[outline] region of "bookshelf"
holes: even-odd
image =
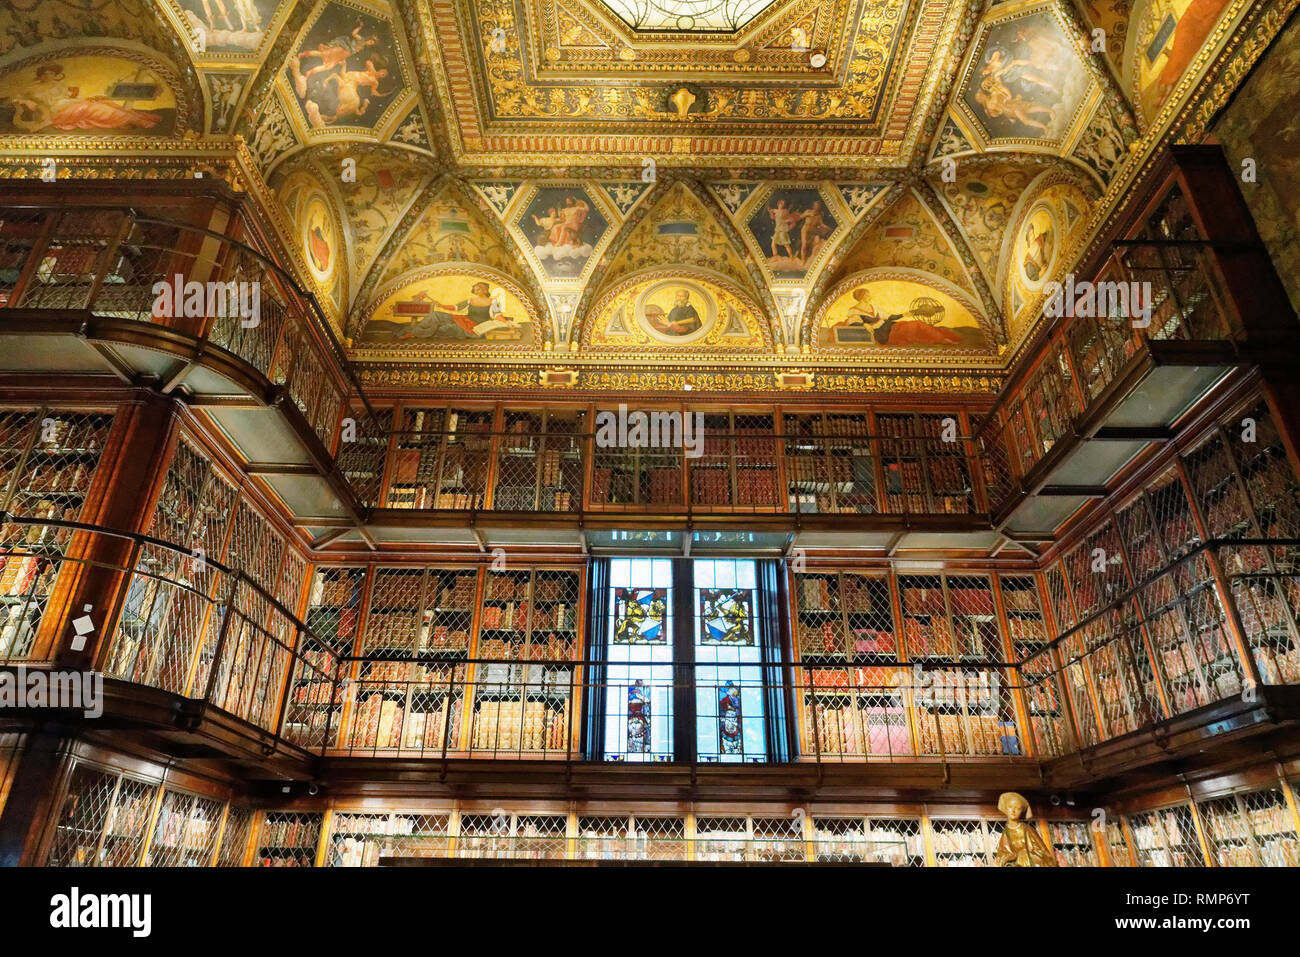
[[[255,858],[259,867],[314,867],[324,820],[324,813],[269,811],[264,813],[258,833]]]
[[[339,811],[332,814],[325,866],[334,867],[376,867],[382,857],[440,858],[449,856],[451,845],[451,817],[450,813]]]
[[[499,510],[562,512],[577,510],[581,505],[583,468],[582,439],[586,419],[583,411],[542,409],[533,411],[507,409],[503,413],[503,434],[498,437],[492,508]]]
[[[777,488],[777,441],[775,437],[775,418],[773,414],[727,412],[706,413],[703,417],[704,430],[703,455],[687,459],[691,506],[698,508],[778,510],[780,501]]]
[[[1002,832],[1002,821],[930,818],[930,822],[933,857],[935,866],[944,867],[978,867],[993,866],[998,843]]]
[[[341,434],[335,464],[365,506],[378,505],[382,488],[384,466],[389,456],[390,434],[393,428],[394,410],[385,408],[376,409],[372,418],[364,408],[353,408],[347,413],[355,421],[355,435],[349,436],[345,431]]]
[[[530,814],[497,811],[493,813],[462,813],[459,818],[459,826],[455,846],[455,856],[460,858],[499,859],[509,858],[542,860],[565,859],[568,855],[568,817],[562,814]]]
[[[843,571],[793,574],[797,621],[796,630],[800,662],[813,666],[801,670],[807,683],[797,691],[801,696],[802,733],[808,750],[816,749],[822,757],[909,754],[913,751],[899,669],[878,666],[899,661],[890,588],[887,577]]]
[[[1205,831],[1206,840],[1215,865],[1220,867],[1245,866],[1300,867],[1300,836],[1297,832],[1296,818],[1280,787],[1271,787],[1198,803],[1198,808]]]
[[[787,500],[789,511],[815,513],[846,513],[869,514],[878,512],[876,466],[876,457],[872,445],[870,417],[865,413],[788,413],[783,416],[783,442]]]
[[[80,520],[113,419],[111,414],[40,409],[33,411],[0,411],[0,508],[17,517],[69,521]],[[28,659],[39,653],[37,642],[42,616],[55,586],[64,552],[71,538],[71,531],[47,527],[6,525],[0,529],[0,539],[7,547],[0,559],[0,659]]]
[[[1056,675],[1036,576],[1000,574],[997,578],[1013,661],[1022,663],[1019,670],[1026,714],[1039,757],[1065,754],[1070,745],[1066,716]]]
[[[1099,866],[1098,854],[1093,840],[1093,828],[1089,822],[1060,820],[1050,821],[1045,824],[1059,867],[1094,867]]]
[[[393,750],[438,751],[459,749],[460,709],[466,682],[466,670],[479,586],[479,571],[473,568],[418,566],[374,569],[359,653],[368,659],[359,663],[354,686],[354,704],[346,746],[351,751]]]
[[[814,860],[818,862],[867,862],[921,868],[925,863],[925,853],[920,820],[907,818],[845,817],[817,817],[812,818],[813,848]]]
[[[1131,845],[1138,867],[1204,867],[1205,862],[1198,839],[1195,821],[1190,806],[1182,805],[1163,809],[1142,812],[1126,816],[1126,824],[1132,839]]]
[[[977,511],[966,442],[962,438],[961,416],[956,413],[950,416],[919,413],[876,413],[876,421],[879,434],[886,509],[889,513],[916,512],[965,514]],[[955,420],[957,436],[953,442],[943,442],[945,418]]]
[[[73,769],[46,864],[50,866],[86,867],[127,867],[139,864],[158,788],[125,774],[80,763]]]
[[[1002,660],[1003,654],[990,579],[985,575],[932,574],[928,575],[899,575],[898,579],[903,622],[903,635],[909,658]]]
[[[684,502],[685,450],[680,447],[662,447],[647,440],[646,444],[622,446],[603,442],[598,428],[592,446],[592,461],[588,505],[595,508],[634,509],[649,507],[683,506]],[[681,416],[683,427],[687,413],[679,408],[632,410],[644,412],[652,423],[656,413]],[[603,416],[620,416],[620,409],[601,409],[596,411],[594,421],[601,422]],[[631,430],[631,413],[624,410]]]
[[[475,665],[473,702],[470,729],[470,750],[479,752],[536,753],[569,752],[571,743],[577,677],[570,663],[581,652],[580,619],[583,575],[575,570],[527,567],[499,570],[489,569],[485,574],[476,645],[476,657],[488,661]]]
[[[216,852],[224,806],[221,801],[164,788],[144,866],[189,867],[210,867]]]
[[[237,867],[244,866],[248,852],[255,820],[255,812],[249,807],[230,804],[227,808],[215,864],[220,867]]]
[[[683,817],[642,816],[633,814],[613,816],[595,815],[579,817],[576,844],[576,858],[586,860],[658,860],[683,861],[687,859],[686,823]]]
[[[479,509],[485,506],[488,473],[492,454],[491,434],[495,416],[494,410],[423,408],[404,407],[395,419],[399,427],[395,431],[384,504],[390,508],[417,509]]]

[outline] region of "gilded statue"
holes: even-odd
[[[1030,815],[1029,802],[1017,792],[1005,792],[999,796],[997,807],[1007,818],[1003,832],[996,851],[995,862],[997,866],[1038,867],[1057,867],[1054,853],[1046,845],[1036,827],[1025,819]]]

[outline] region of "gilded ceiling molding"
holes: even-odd
[[[597,369],[578,368],[562,371],[577,373],[568,389],[575,393],[656,394],[724,394],[742,397],[753,394],[795,394],[786,383],[789,374],[807,370],[789,368],[749,371],[715,367],[662,368],[650,370],[609,366]],[[557,370],[540,367],[532,369],[505,369],[489,366],[457,368],[362,366],[357,371],[364,386],[400,393],[407,390],[414,392],[441,391],[488,393],[508,391],[511,395],[532,394],[543,397],[555,392],[540,385],[542,372]],[[809,377],[812,386],[806,390],[809,395],[847,395],[900,393],[987,396],[997,393],[1003,381],[997,374],[819,371]]]

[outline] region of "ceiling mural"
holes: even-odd
[[[604,247],[611,234],[611,215],[582,183],[535,186],[516,207],[517,211],[510,219],[512,231],[520,241],[520,247],[543,279],[558,282],[579,280],[593,263],[596,251]]]
[[[292,247],[305,267],[307,275],[329,317],[337,324],[347,301],[348,280],[346,262],[349,257],[337,199],[323,186],[318,170],[305,166],[289,172],[279,180],[276,193],[294,230]]]
[[[1063,145],[1074,138],[1087,108],[1100,96],[1100,89],[1081,58],[1078,42],[1070,36],[1070,26],[1054,3],[1008,8],[1003,14],[996,7],[979,31],[961,78],[955,106],[966,131],[984,144],[1051,147]]]
[[[1046,283],[1064,273],[1073,262],[1074,247],[1086,227],[1091,209],[1091,200],[1082,187],[1061,170],[1052,170],[1044,173],[1026,190],[1012,216],[1009,234],[1011,241],[1005,244],[999,265],[998,284],[1004,295],[1004,308],[1014,332],[1038,313]]]
[[[275,35],[279,16],[286,13],[294,4],[280,0],[170,0],[169,9],[192,39],[191,49],[199,60],[229,61],[232,55],[254,56],[266,41]]]
[[[771,353],[772,339],[756,305],[739,289],[723,277],[697,269],[651,269],[615,285],[593,308],[591,318],[583,327],[582,351],[644,353],[647,349],[673,354],[682,352]]]
[[[383,121],[407,84],[402,67],[403,58],[390,23],[366,9],[336,0],[322,6],[299,38],[287,60],[284,73],[294,99],[311,130],[356,126],[371,132]]]
[[[840,276],[877,266],[899,266],[927,273],[968,291],[973,291],[971,280],[945,232],[936,220],[932,211],[913,190],[906,190],[898,201],[886,210],[872,227],[843,258],[837,269]]]
[[[380,290],[376,305],[366,313],[354,344],[357,352],[370,358],[407,359],[426,351],[432,355],[480,352],[534,350],[540,348],[542,335],[537,311],[525,303],[526,293],[505,274],[483,267],[437,266],[406,275]]]
[[[1139,0],[1135,3],[1125,54],[1125,70],[1139,115],[1145,123],[1150,123],[1165,101],[1192,66],[1194,60],[1210,39],[1221,17],[1233,4],[1231,0]]]
[[[775,283],[800,282],[808,279],[825,260],[836,238],[843,234],[846,215],[839,208],[838,200],[831,201],[830,192],[817,187],[781,187],[769,187],[757,195],[755,201],[747,205],[744,217],[745,234],[768,278]]]
[[[1071,267],[1107,212],[1174,122],[1182,104],[1209,69],[1231,71],[1238,41],[1227,39],[1251,0],[464,0],[11,0],[0,9],[0,149],[28,150],[48,139],[121,160],[166,137],[171,157],[198,139],[237,146],[299,271],[357,359],[368,362],[572,361],[575,365],[732,355],[739,364],[888,364],[921,372],[947,367],[996,371],[1033,330],[1044,284]],[[1294,225],[1286,94],[1259,82],[1224,112],[1219,134],[1235,157],[1262,157],[1251,203]],[[1294,238],[1279,225],[1268,241],[1282,248]]]
[[[973,253],[987,281],[995,281],[1002,240],[1009,219],[1019,198],[1035,175],[1034,166],[1007,158],[1008,159],[971,160],[958,165],[951,180],[947,181],[937,172],[929,181]]]
[[[602,283],[606,286],[635,271],[660,265],[687,266],[709,269],[726,274],[744,288],[752,284],[743,249],[736,244],[716,216],[686,184],[678,182],[671,185],[656,199],[650,198],[639,221],[620,243],[611,248],[612,261],[602,271]]]
[[[896,350],[909,347],[930,350],[990,352],[990,342],[976,317],[977,305],[955,287],[936,283],[930,277],[904,270],[875,269],[852,276],[832,290],[815,321],[814,352],[884,358]]]
[[[100,136],[148,134],[168,136],[178,132],[178,118],[175,78],[164,79],[164,69],[155,58],[107,47],[93,52],[84,48],[80,54],[69,51],[34,57],[0,72],[0,133],[28,134],[51,133],[72,133]]]

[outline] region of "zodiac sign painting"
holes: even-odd
[[[273,20],[278,0],[178,0],[185,18],[198,36],[201,52],[250,53],[257,50]]]
[[[577,188],[547,188],[539,189],[516,224],[532,242],[532,249],[547,276],[554,279],[572,278],[580,275],[608,227],[608,222],[585,192]]]
[[[153,71],[127,59],[103,56],[70,56],[22,67],[0,78],[0,133],[79,132],[101,134],[123,133],[168,135],[173,131],[177,103],[170,89]]]
[[[373,129],[402,86],[391,28],[387,22],[338,4],[331,4],[321,15],[303,37],[297,49],[289,55],[286,69],[292,90],[310,126],[315,129],[337,126],[358,126]]]
[[[750,218],[748,226],[773,274],[779,279],[796,279],[803,278],[838,224],[816,189],[779,189],[774,191]]]
[[[1050,141],[1059,140],[1071,125],[1089,82],[1087,73],[1050,10],[996,23],[988,31],[964,86],[962,100],[991,138],[1026,139]]]

